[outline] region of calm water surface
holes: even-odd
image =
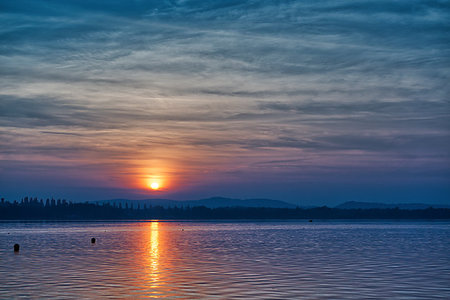
[[[277,299],[450,299],[450,223],[386,222],[363,223],[353,222],[289,222],[233,223],[211,222],[154,222],[65,222],[43,223],[0,223],[0,298],[61,298],[68,299],[99,298],[137,298],[154,297],[192,299],[204,298]],[[21,244],[20,254],[13,253],[13,243]],[[97,237],[97,243],[91,245],[90,238]]]

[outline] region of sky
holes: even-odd
[[[131,199],[162,198],[181,200],[220,196],[238,198],[272,198],[302,205],[333,205],[346,201],[450,203],[450,1],[339,1],[188,1],[160,1],[2,0],[0,4],[0,183],[0,196],[12,200],[27,196],[64,198],[75,201],[127,198]],[[159,189],[151,190],[150,183],[158,183]]]

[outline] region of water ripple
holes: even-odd
[[[85,299],[108,298],[113,299],[159,297],[182,299],[349,299],[450,299],[450,223],[444,223],[316,223],[196,223],[190,222],[56,223],[0,223],[0,298],[35,298]],[[13,253],[11,246],[17,242],[21,244],[20,254]],[[90,238],[96,236],[96,244],[90,244]]]

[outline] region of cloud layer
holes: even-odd
[[[408,189],[419,184],[431,193],[439,189],[437,201],[448,201],[450,148],[449,141],[450,48],[450,8],[448,1],[320,1],[86,1],[34,1],[3,1],[0,5],[0,78],[0,186],[5,195],[17,196],[17,185],[23,185],[23,191],[39,193],[58,186],[70,196],[80,199],[106,196],[113,189],[120,189],[121,195],[146,195],[138,181],[148,176],[161,176],[172,183],[166,193],[152,196],[201,197],[220,192],[226,196],[245,197],[272,197],[293,200],[308,198],[303,192],[310,186],[339,184],[346,190],[358,183],[375,190],[381,184]]]

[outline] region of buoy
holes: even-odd
[[[20,248],[20,245],[18,244],[14,244],[14,252],[19,252]]]
[[[310,222],[312,222],[311,218],[309,221]]]
[[[96,239],[95,238],[91,238],[91,243],[95,243],[96,241]]]

